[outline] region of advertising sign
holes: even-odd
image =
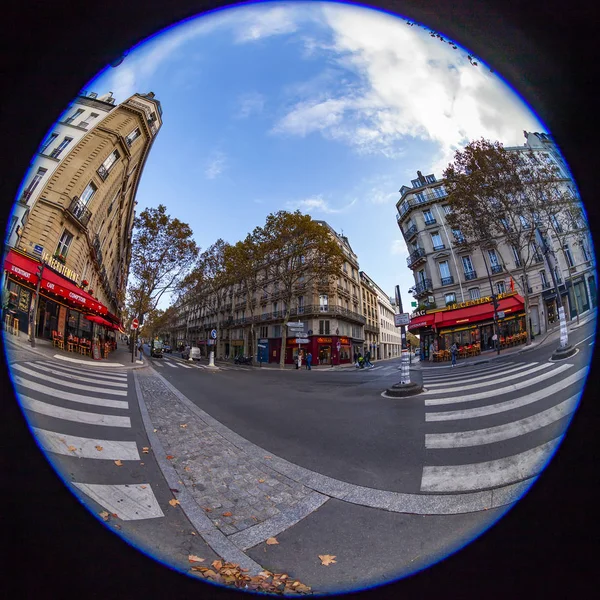
[[[409,314],[407,313],[400,313],[394,315],[394,322],[396,327],[404,326],[408,325],[410,321]]]

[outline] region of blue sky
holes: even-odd
[[[237,6],[190,20],[157,35],[133,49],[120,66],[107,69],[83,88],[101,94],[111,90],[119,103],[135,92],[154,92],[162,104],[164,124],[148,160],[138,192],[138,210],[164,203],[171,215],[189,223],[202,250],[220,237],[235,244],[274,211],[299,209],[345,233],[359,258],[360,267],[391,296],[395,285],[400,283],[405,311],[413,299],[405,292],[415,283],[406,263],[407,251],[395,219],[399,188],[415,177],[417,170],[439,176],[455,150],[480,135],[511,145],[524,143],[523,130],[546,131],[517,95],[481,62],[479,67],[470,66],[465,49],[454,50],[419,27],[408,27],[401,18],[355,5],[311,2],[266,3]]]

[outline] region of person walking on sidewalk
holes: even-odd
[[[452,367],[456,367],[456,357],[458,353],[458,348],[456,342],[454,342],[451,347],[451,349]]]
[[[138,349],[137,347],[139,354],[139,359],[141,362],[143,355],[143,345],[141,339],[138,343]]]
[[[309,352],[306,358],[306,368],[307,370],[311,370],[312,358],[312,354],[313,353]]]
[[[371,353],[368,349],[367,352],[365,354],[365,362],[367,367],[373,367],[373,365],[370,360],[371,357]]]

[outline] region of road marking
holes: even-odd
[[[582,379],[587,375],[588,367],[586,367],[554,384],[550,388],[545,388],[524,396],[511,400],[491,405],[468,409],[440,412],[427,412],[425,418],[426,422],[457,420],[487,416],[515,409],[535,402],[557,393]]]
[[[536,377],[514,384],[493,390],[490,390],[473,394],[447,398],[425,399],[425,405],[429,406],[460,403],[463,402],[469,402],[482,399],[486,399],[491,396],[498,396],[532,386],[540,382],[553,377],[564,371],[573,367],[573,364],[563,364],[550,371]],[[460,391],[463,388],[447,388],[449,389],[433,390],[430,392],[424,392],[425,395],[430,394],[439,394],[447,391],[453,393]],[[471,387],[467,385],[467,390]]]
[[[50,396],[74,402],[91,405],[123,409],[128,409],[128,402],[80,395],[53,388],[46,385],[41,385],[22,378],[17,375],[13,375],[13,381],[20,386],[32,390],[37,391]]]
[[[450,433],[432,434],[425,434],[425,448],[454,448],[478,446],[515,438],[526,434],[551,424],[574,412],[579,400],[579,393],[551,408],[529,417],[506,424],[477,430]]]
[[[463,492],[479,490],[510,484],[534,476],[542,470],[563,436],[560,436],[542,445],[519,454],[495,460],[463,465],[435,466],[424,466],[421,484],[421,491],[430,492]]]
[[[46,361],[37,362],[31,361],[23,364],[33,367],[47,366],[61,373],[88,376],[91,374],[89,370],[85,370],[71,367],[66,365],[61,365]],[[127,374],[116,373],[92,372],[95,379],[104,381],[105,380],[110,381],[123,382],[127,381]]]
[[[510,362],[511,363],[504,363],[490,367],[486,367],[479,369],[473,369],[461,366],[457,367],[457,370],[453,370],[450,366],[446,367],[451,369],[444,374],[434,374],[430,375],[428,372],[429,368],[422,369],[427,380],[438,380],[442,381],[451,378],[479,374],[484,375],[497,373],[509,368],[513,368],[514,363]]]
[[[164,515],[149,484],[111,485],[87,484],[73,482],[73,485],[107,510],[110,514],[116,514],[120,520],[138,520],[163,517]]]
[[[479,388],[485,386],[498,383],[503,383],[510,380],[528,376],[536,372],[549,368],[553,363],[544,363],[525,371],[515,375],[513,369],[506,375],[496,378],[497,374],[486,377],[466,379],[461,382],[457,379],[455,383],[449,382],[433,384],[428,384],[426,389],[447,386],[440,390],[432,390],[428,393],[438,393],[444,391],[460,391]],[[492,379],[492,381],[488,381],[482,384],[481,381]],[[479,383],[469,384],[470,381],[477,381]]]
[[[481,375],[478,373],[466,373],[467,378],[463,378],[459,375],[451,378],[442,378],[439,383],[432,382],[428,379],[425,380],[428,389],[445,385],[452,385],[452,382],[468,383],[472,381],[481,381],[490,379],[507,374],[513,374],[518,371],[529,368],[532,368],[540,363],[534,363],[530,364],[523,364],[522,366],[515,368],[508,368],[488,374]],[[517,377],[523,376],[523,374],[518,374]],[[468,376],[473,375],[473,377],[468,377]]]
[[[171,363],[167,361],[166,363],[163,363],[170,367],[174,368],[178,368],[178,365],[174,364]]]
[[[120,427],[131,428],[130,417],[107,415],[86,412],[65,408],[40,401],[21,394],[19,398],[21,405],[26,409],[37,413],[56,418],[81,423],[95,425]]]
[[[103,368],[106,367],[123,367],[122,363],[104,362],[101,363],[88,360],[84,360],[72,358],[64,355],[57,354],[52,357],[60,360],[65,361],[82,364],[85,364],[86,366],[99,367]]]
[[[32,430],[43,450],[64,455],[71,455],[80,458],[85,458],[111,460],[140,460],[136,442],[130,441],[121,441],[101,440],[62,434],[33,427]],[[69,450],[69,447],[75,447],[75,451]]]
[[[98,380],[93,378],[83,377],[76,375],[66,374],[48,367],[40,366],[36,366],[36,370],[29,369],[22,365],[14,364],[11,369],[40,378],[44,378],[47,380],[60,383],[66,385],[70,384],[61,379],[57,379],[45,376],[43,373],[38,373],[37,370],[48,372],[70,379],[75,379],[78,381],[85,381],[98,384],[104,386],[111,386],[123,388],[127,388],[127,383]],[[98,388],[86,386],[73,386],[79,389],[87,389],[94,391]],[[126,392],[120,392],[119,395],[126,395]]]
[[[162,368],[165,366],[161,363],[159,362],[155,362],[154,361],[153,366],[158,366]]]
[[[179,365],[183,368],[189,369],[193,368],[192,366],[183,364],[181,365]]]
[[[591,335],[585,338],[579,342],[573,345],[576,346],[577,346],[588,340],[588,339],[595,338],[595,334],[593,335]],[[594,343],[593,341],[588,345],[592,345]]]

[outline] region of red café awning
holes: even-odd
[[[424,315],[411,319],[408,329],[413,330],[434,325],[438,329],[451,326],[465,324],[470,324],[493,319],[494,315],[494,309],[492,301],[480,304],[463,308],[440,311]],[[516,294],[499,300],[498,305],[498,311],[507,314],[516,314],[524,311],[524,300],[520,295]]]
[[[115,325],[114,325],[105,319],[99,316],[95,315],[86,315],[86,319],[107,327],[108,327],[112,329],[116,329]]]
[[[75,308],[93,311],[102,314],[108,314],[108,309],[99,301],[67,279],[46,266],[44,269],[40,289],[60,296]],[[6,258],[3,268],[10,274],[33,285],[37,284],[38,279],[37,270],[41,263],[33,259],[23,255],[11,249]]]

